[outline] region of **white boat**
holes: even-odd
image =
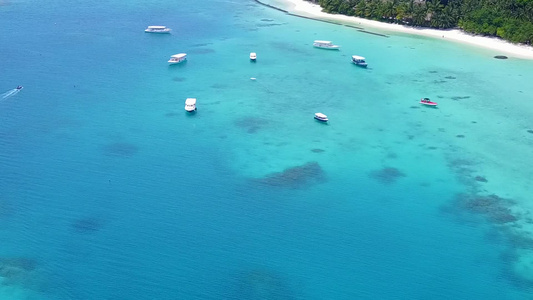
[[[178,54],[172,55],[170,59],[169,58],[168,63],[172,64],[176,64],[185,61],[187,58],[187,54],[185,53],[180,53]]]
[[[257,57],[257,54],[255,52],[251,52],[250,55],[250,60],[255,61],[256,61]]]
[[[352,58],[352,62],[357,65],[363,67],[367,68],[367,64],[364,57],[355,55],[353,55]]]
[[[145,31],[147,33],[170,33],[171,31],[171,29],[165,26],[148,26],[147,30],[146,28]]]
[[[322,122],[326,122],[328,121],[328,117],[324,114],[320,113],[315,113],[314,119],[318,120]]]
[[[197,111],[196,110],[196,98],[187,98],[185,102],[185,110],[189,112]]]
[[[339,50],[340,46],[336,45],[335,45],[330,41],[315,40],[313,44],[314,47],[326,49],[335,50]]]

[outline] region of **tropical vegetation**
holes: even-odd
[[[523,43],[531,45],[533,41],[533,0],[406,0],[310,0],[321,5],[325,12],[342,14],[387,22],[403,24],[414,26],[427,27],[443,29],[452,28],[459,28],[470,33],[488,36],[497,36],[515,43]]]

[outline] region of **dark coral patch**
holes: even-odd
[[[456,101],[466,99],[472,98],[469,96],[454,96],[452,97],[451,98],[451,99]]]
[[[473,161],[466,159],[462,159],[458,158],[460,159],[454,159],[449,161],[448,166],[454,168],[463,168],[469,166],[471,166],[475,164]]]
[[[198,44],[193,44],[192,47],[204,47],[209,45],[213,43],[200,43]]]
[[[193,48],[188,51],[188,53],[197,54],[208,54],[215,53],[215,50],[208,48]]]
[[[94,218],[81,218],[72,223],[71,225],[74,230],[79,233],[90,233],[95,232],[101,229],[102,226],[100,221],[98,219]]]
[[[267,27],[278,26],[283,25],[285,24],[277,23],[270,23],[268,24],[258,24],[255,26],[260,27]]]
[[[527,130],[527,132],[533,134],[533,130],[529,129],[531,130]]]
[[[246,117],[237,120],[234,122],[237,127],[244,129],[249,133],[255,133],[259,130],[261,129],[269,123],[270,122],[266,119],[261,118],[257,117]]]
[[[186,80],[186,78],[184,77],[173,77],[173,78],[172,80],[176,82],[182,82]]]
[[[34,260],[29,258],[21,257],[14,257],[10,258],[0,258],[0,277],[9,277],[4,275],[9,271],[8,268],[14,268],[19,269],[22,271],[33,271],[37,266],[37,262]]]
[[[103,147],[103,151],[105,155],[110,156],[118,156],[123,157],[132,156],[138,153],[139,149],[136,145],[128,143],[124,143],[118,142],[120,143],[115,143],[109,144]]]
[[[2,278],[2,285],[9,285],[24,284],[28,282],[31,276],[32,271],[36,268],[37,264],[34,260],[22,257],[17,257],[13,258],[0,258],[0,278]]]
[[[404,173],[397,169],[392,167],[386,167],[382,169],[370,172],[368,176],[384,184],[391,184],[397,181],[398,179],[406,176]]]
[[[316,153],[320,153],[325,152],[325,150],[317,148],[313,149],[311,149],[311,152]]]
[[[476,176],[474,179],[479,182],[488,182],[488,181],[485,177],[481,176]]]
[[[270,174],[260,179],[256,179],[255,181],[261,184],[270,186],[295,189],[300,188],[307,187],[308,185],[321,183],[325,181],[325,174],[323,170],[317,162],[310,162],[303,165],[285,169],[284,171]]]
[[[229,87],[228,85],[224,84],[219,84],[217,83],[210,86],[210,87],[214,89],[225,89]]]
[[[497,55],[495,56],[494,57],[494,58],[499,59],[508,59],[508,57],[503,55]]]
[[[292,296],[292,292],[285,281],[278,274],[268,271],[260,270],[256,270],[247,273],[242,276],[239,281],[238,294],[238,299],[260,300],[287,300],[296,299]]]
[[[516,215],[515,217],[509,208],[513,203],[513,202],[495,195],[482,196],[469,194],[458,194],[456,197],[456,205],[469,212],[485,216],[488,221],[499,224],[517,221]]]
[[[465,138],[465,135],[456,135],[457,138]]]

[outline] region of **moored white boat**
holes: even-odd
[[[189,112],[197,111],[196,110],[196,98],[187,98],[185,102],[185,110]]]
[[[365,60],[365,57],[354,55],[352,57],[352,62],[357,65],[363,67],[367,68],[367,64]]]
[[[315,113],[315,114],[314,118],[319,121],[323,122],[327,122],[328,121],[328,117],[324,114],[320,113]]]
[[[172,55],[170,59],[169,58],[168,63],[172,64],[176,64],[185,61],[187,58],[187,54],[185,53],[180,53],[178,54]]]
[[[255,61],[256,61],[257,57],[257,54],[255,52],[251,52],[250,55],[250,60]]]
[[[336,45],[334,45],[331,41],[315,40],[313,44],[314,47],[326,49],[333,50],[339,50],[340,46]]]
[[[171,31],[171,29],[165,26],[148,26],[147,30],[146,28],[145,31],[147,33],[170,33]]]

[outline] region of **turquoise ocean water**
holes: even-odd
[[[533,299],[533,204],[531,200],[533,171],[533,61],[517,59],[497,60],[491,57],[500,53],[422,37],[388,33],[388,37],[367,34],[348,27],[294,17],[247,0],[169,1],[56,1],[48,2],[0,0],[0,94],[24,85],[20,93],[0,100],[0,299],[472,299]],[[329,39],[343,46],[340,51],[325,51],[311,47],[314,39]],[[171,35],[144,34],[147,25],[165,25],[174,29]],[[173,67],[166,63],[171,54],[188,52],[188,62]],[[198,98],[198,113],[188,116],[183,109],[186,97]],[[367,56],[368,70],[350,64],[350,55]],[[437,109],[419,106],[420,97],[429,97],[440,103]],[[329,115],[328,126],[312,120],[315,111]],[[258,63],[250,63],[248,53],[258,52]]]

